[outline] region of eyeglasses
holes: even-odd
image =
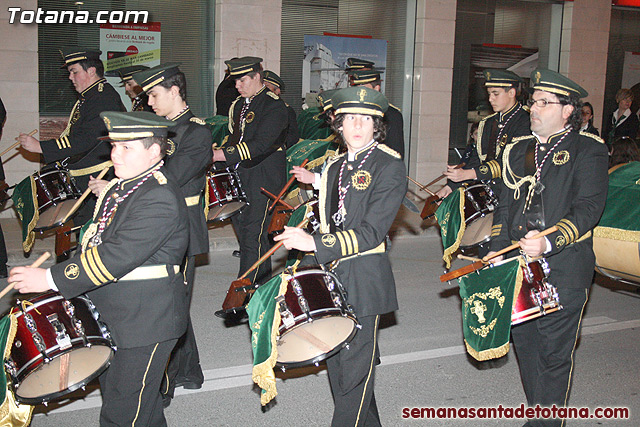
[[[538,100],[533,99],[529,99],[526,104],[530,107],[531,107],[535,104],[538,108],[543,108],[547,106],[549,104],[563,104],[560,102],[554,102],[548,101],[545,99],[536,99]]]

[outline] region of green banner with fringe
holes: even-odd
[[[24,252],[29,252],[34,244],[35,238],[35,233],[33,230],[39,219],[37,193],[34,177],[31,175],[16,185],[11,197],[22,225],[22,234],[23,248]]]
[[[301,112],[297,117],[297,121],[300,138],[311,140],[323,139],[327,138],[332,134],[332,130],[330,128],[325,122],[323,115],[322,117],[323,110],[318,107],[311,107]]]
[[[443,259],[445,261],[447,268],[450,268],[452,255],[458,248],[465,230],[464,215],[464,188],[460,187],[443,200],[435,213],[436,218],[441,230],[442,242],[444,250]]]
[[[467,352],[477,360],[482,361],[502,357],[509,351],[509,344],[511,324],[511,319],[514,297],[519,292],[522,282],[521,256],[501,264],[487,267],[459,278],[459,290],[462,301],[462,313],[463,333]]]
[[[280,321],[280,315],[275,298],[285,293],[287,283],[285,273],[274,277],[255,291],[246,309],[249,319],[249,324],[251,331],[251,342],[253,354],[252,380],[262,389],[261,396],[261,404],[265,405],[273,399],[277,394],[275,374],[273,370],[277,359],[277,338]]]

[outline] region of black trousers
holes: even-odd
[[[567,406],[570,390],[575,348],[579,336],[582,317],[588,298],[588,289],[558,287],[558,293],[563,309],[513,327],[511,333],[518,361],[521,378],[527,400],[527,404],[531,407],[537,405],[549,407],[555,404],[558,408]],[[566,421],[559,419],[529,419],[529,426],[564,426]]]
[[[1,226],[0,227],[0,274],[7,276],[7,270],[8,254],[7,254],[5,242],[3,232]]]
[[[270,218],[268,211],[269,199],[258,191],[246,189],[249,205],[244,208],[242,212],[232,217],[232,222],[237,235],[240,248],[240,264],[238,277],[245,273],[259,258],[271,248],[267,232]],[[257,269],[252,272],[248,276],[252,283],[264,283],[270,278],[271,272],[271,259],[269,258],[262,263]]]
[[[167,425],[164,415],[160,387],[164,371],[170,354],[177,340],[175,339],[140,347],[130,348],[119,348],[116,352],[110,366],[99,378],[103,402],[100,417],[100,427],[131,426],[142,427],[146,426],[161,427]]]
[[[335,427],[352,426],[381,426],[374,393],[375,367],[379,362],[379,351],[377,341],[378,326],[380,315],[363,317],[358,319],[362,326],[348,346],[333,356],[327,359],[326,363],[335,407],[331,425]]]
[[[204,381],[204,376],[200,365],[199,354],[193,329],[191,319],[189,313],[187,329],[184,335],[180,337],[170,356],[161,390],[163,394],[168,396],[173,397],[176,384],[180,385],[187,382],[201,385]],[[184,268],[185,279],[187,283],[185,289],[189,303],[190,304],[192,296],[195,277],[195,256],[186,257],[186,264]]]

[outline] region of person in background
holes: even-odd
[[[588,132],[597,136],[600,136],[598,129],[593,125],[593,118],[594,114],[593,107],[589,102],[584,102],[582,109],[582,125],[580,131]]]
[[[105,77],[119,77],[121,80],[121,86],[124,87],[125,91],[132,101],[131,111],[147,111],[152,112],[152,108],[148,104],[148,97],[141,87],[132,77],[135,73],[148,69],[149,67],[141,65],[134,65],[105,72]]]
[[[632,113],[630,108],[634,100],[634,96],[631,90],[622,88],[618,91],[615,98],[619,108],[613,112],[604,123],[603,128],[603,136],[609,147],[617,137],[626,136],[635,139],[638,135],[640,123],[637,115]]]
[[[289,118],[286,141],[285,145],[287,149],[296,144],[300,140],[300,135],[298,127],[296,114],[293,108],[289,105],[285,103],[287,107]],[[268,89],[280,97],[283,90],[285,90],[285,83],[277,74],[269,70],[264,70],[264,84]]]
[[[609,168],[617,165],[635,161],[640,161],[640,149],[638,146],[637,140],[625,136],[614,139],[613,144],[612,143],[609,164]]]

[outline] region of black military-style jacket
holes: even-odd
[[[404,159],[404,137],[403,126],[404,126],[402,113],[398,108],[390,104],[384,116],[388,124],[387,134],[384,143],[399,154]]]
[[[263,187],[272,192],[277,193],[286,180],[286,159],[285,142],[289,120],[286,104],[264,86],[254,97],[245,115],[245,120],[240,124],[240,115],[245,100],[242,96],[236,99],[229,110],[229,129],[231,134],[225,147],[226,165],[234,165],[239,163],[238,172],[243,185],[249,194],[256,194],[260,192],[259,187]]]
[[[335,270],[341,282],[347,290],[347,300],[354,308],[358,316],[382,314],[396,310],[398,306],[394,279],[389,259],[385,249],[386,236],[397,213],[407,189],[406,170],[399,154],[383,144],[378,144],[359,170],[358,166],[369,150],[370,146],[363,149],[357,153],[354,161],[348,162],[343,171],[342,187],[352,184],[345,197],[345,208],[347,213],[343,224],[336,228],[331,215],[338,204],[336,199],[339,173],[342,164],[347,157],[346,153],[331,159],[322,173],[319,200],[319,207],[322,231],[314,236],[317,261],[323,264],[337,260],[341,260]]]
[[[501,153],[506,145],[512,142],[513,138],[530,135],[530,127],[529,110],[517,102],[511,109],[503,113],[495,113],[485,117],[478,125],[478,135],[475,147],[470,149],[463,169],[474,169],[478,180],[491,180],[501,177]],[[463,182],[453,182],[448,180],[447,184],[453,189],[458,188]],[[493,143],[495,147],[494,155],[489,157],[490,147]],[[495,133],[491,130],[495,128]]]
[[[185,203],[179,188],[163,168],[159,169],[118,205],[101,236],[101,242],[95,246],[84,244],[82,252],[65,261],[51,267],[51,274],[61,294],[69,299],[86,292],[107,325],[118,347],[128,348],[142,346],[177,338],[186,330],[188,307],[184,290],[184,277],[178,269],[183,259],[188,243],[188,221]],[[121,197],[142,181],[148,171],[130,180],[112,180],[99,199],[93,223],[98,223],[103,214],[105,204],[109,204],[108,211],[113,206],[116,194]],[[95,232],[88,230],[84,242]]]
[[[295,112],[293,108],[289,105],[287,105],[288,117],[289,119],[287,131],[287,135],[285,143],[285,149],[287,149],[299,142],[300,138],[300,134],[297,121],[297,117]]]
[[[592,230],[597,224],[604,209],[608,185],[608,152],[601,139],[591,134],[574,132],[566,129],[551,136],[543,146],[546,151],[538,150],[539,164],[553,146],[562,138],[558,146],[549,154],[542,168],[541,182],[544,186],[542,200],[545,228],[556,225],[559,230],[547,236],[552,248],[550,252],[544,255],[551,267],[551,283],[557,286],[578,288],[590,286],[594,270],[595,259],[592,247]],[[503,152],[503,175],[500,204],[494,216],[494,223],[492,231],[491,250],[499,250],[522,238],[527,232],[524,210],[529,188],[529,181],[517,188],[516,183],[531,175],[525,174],[527,147],[531,145],[534,151],[537,138],[533,135],[517,138]]]
[[[108,133],[103,121],[100,117],[100,113],[104,111],[126,111],[117,92],[106,80],[102,78],[80,93],[77,101],[72,110],[66,130],[56,139],[40,141],[45,163],[50,163],[72,157],[68,165],[71,175],[75,177],[81,190],[87,189],[89,175],[99,173],[110,161],[111,145],[107,142],[97,140]]]
[[[204,125],[204,121],[196,117],[188,108],[185,112],[173,119],[177,124],[170,128],[170,132],[174,132],[175,136],[169,138],[171,147],[170,152],[165,161],[165,166],[168,171],[176,180],[184,196],[188,208],[189,218],[190,239],[188,256],[207,253],[209,249],[208,231],[204,212],[203,197],[206,184],[206,175],[211,165],[213,155],[211,141],[211,134],[208,128]]]
[[[141,93],[132,100],[132,104],[131,111],[144,111],[153,112],[153,111],[152,107],[148,105],[148,96],[145,92]]]

